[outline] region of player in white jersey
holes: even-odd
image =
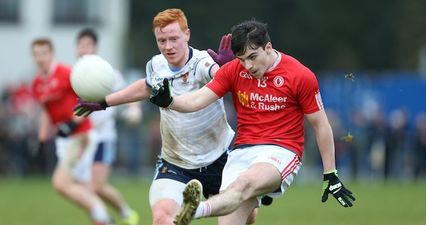
[[[228,124],[226,118],[222,98],[204,109],[190,114],[181,113],[172,110],[168,110],[160,108],[161,118],[162,150],[161,157],[168,162],[186,169],[195,169],[207,166],[220,157],[231,143],[234,133]],[[170,79],[172,87],[171,91],[176,95],[180,95],[189,91],[196,90],[208,83],[212,77],[210,73],[212,68],[216,65],[206,51],[202,51],[189,47],[189,59],[182,68],[170,68],[167,59],[161,54],[153,57],[147,64],[147,74],[146,81],[147,85],[152,87],[163,81],[164,78]]]
[[[228,147],[232,140],[234,133],[227,121],[222,100],[220,99],[203,110],[188,114],[180,113],[172,110],[160,109],[161,117],[161,128],[162,146],[161,157],[159,161],[154,179],[151,186],[149,196],[154,225],[173,225],[173,219],[180,207],[183,200],[181,195],[186,183],[193,179],[199,179],[206,188],[202,191],[205,197],[218,193],[221,183],[222,170],[227,159],[227,153]],[[206,51],[200,51],[189,46],[190,33],[185,15],[180,9],[167,9],[157,14],[153,21],[153,29],[157,44],[161,54],[153,57],[147,64],[146,69],[147,77],[137,81],[124,89],[107,96],[103,102],[95,103],[81,101],[75,108],[75,114],[80,115],[87,115],[94,111],[121,104],[149,99],[153,85],[160,83],[166,78],[171,80],[171,91],[177,96],[201,88],[213,78],[219,68]]]
[[[97,134],[99,138],[99,142],[93,160],[91,185],[95,192],[103,199],[109,202],[120,214],[122,219],[119,224],[128,225],[137,225],[139,218],[138,214],[130,208],[118,190],[107,182],[114,161],[116,156],[117,138],[117,134],[115,121],[116,109],[114,108],[107,108],[104,112],[91,114],[90,118]],[[97,44],[98,38],[96,32],[90,28],[85,28],[79,32],[77,38],[76,53],[78,57],[88,54],[96,54],[97,50]],[[137,121],[141,115],[141,111],[137,104],[132,104],[125,110],[132,111],[134,116],[132,119]],[[125,82],[120,73],[116,70],[116,82],[114,88],[116,91],[125,86]]]

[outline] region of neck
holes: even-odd
[[[40,67],[39,69],[39,73],[43,76],[48,76],[53,68],[54,64],[54,62],[51,62],[48,67],[44,68],[46,67]]]
[[[270,64],[267,71],[271,70],[276,64],[279,57],[278,53],[279,54],[277,51],[273,50],[273,51],[270,58]]]

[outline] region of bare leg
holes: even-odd
[[[252,198],[243,202],[238,209],[230,214],[223,216],[219,217],[219,225],[246,225],[248,220],[244,220],[244,218],[249,218],[250,216],[253,212],[258,203],[256,198]],[[253,222],[254,224],[254,221],[250,221],[248,222]]]
[[[109,165],[101,163],[95,162],[92,167],[92,178],[91,183],[94,190],[101,198],[111,204],[117,211],[121,213],[124,207],[128,207],[121,194],[117,189],[108,183],[108,179],[111,169]]]
[[[256,163],[238,177],[225,191],[208,199],[206,203],[210,205],[212,210],[210,216],[215,216],[226,215],[236,210],[247,200],[275,190],[281,185],[281,176],[278,170],[273,165],[266,163]]]
[[[154,204],[152,208],[153,225],[174,225],[173,220],[177,212],[180,207],[174,200],[170,199],[163,199]]]
[[[219,194],[212,197],[205,201],[200,203],[200,196],[202,192],[202,187],[198,180],[191,180],[187,185],[183,193],[184,198],[184,202],[183,206],[175,218],[175,224],[180,225],[188,225],[194,217],[196,218],[214,216],[227,216],[221,219],[221,225],[233,225],[240,224],[245,225],[250,215],[253,211],[257,203],[256,197],[273,191],[280,187],[281,181],[281,175],[274,165],[267,163],[256,163],[250,167],[247,171],[243,172],[227,189]]]
[[[54,189],[60,194],[74,203],[78,205],[83,208],[86,212],[90,214],[92,209],[97,206],[103,206],[101,199],[93,192],[84,185],[76,181],[71,175],[69,171],[63,167],[58,166],[55,170],[53,176],[52,181]]]

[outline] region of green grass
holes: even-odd
[[[256,225],[426,225],[426,183],[424,181],[415,183],[398,183],[352,184],[347,184],[357,197],[354,208],[341,208],[332,196],[327,203],[320,203],[321,185],[303,185],[295,183],[282,198],[275,200],[272,206],[261,208]],[[89,219],[83,211],[59,196],[53,191],[47,178],[14,179],[10,178],[0,178],[0,225],[90,225]],[[151,219],[148,198],[149,181],[140,181],[128,178],[129,179],[116,179],[112,182],[120,189],[128,201],[141,215],[141,225],[151,225]],[[215,218],[194,221],[191,225],[217,225]]]

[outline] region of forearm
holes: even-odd
[[[193,93],[190,93],[190,94],[179,96],[174,96],[173,99],[174,99],[170,107],[172,109],[181,112],[193,112],[197,111],[202,108],[202,105],[201,104],[197,102],[196,98]]]
[[[148,99],[149,97],[150,91],[149,87],[145,84],[145,79],[140,79],[127,87],[119,91],[113,93],[107,96],[106,97],[105,99],[108,105],[108,106],[112,106],[124,104]]]
[[[333,135],[331,127],[326,114],[324,110],[321,110],[314,113],[306,115],[307,120],[309,121],[313,128],[315,132],[315,136],[322,160],[324,172],[329,172],[335,170],[335,151]]]
[[[336,169],[335,162],[335,150],[334,141],[333,137],[332,130],[329,124],[328,123],[317,127],[316,130],[316,138],[321,157],[323,165],[323,168],[324,172],[328,172],[332,171]]]
[[[169,108],[181,112],[194,112],[206,107],[207,106],[218,99],[219,97],[212,92],[209,88],[205,87],[204,87],[200,89],[199,90],[187,93],[183,95],[177,96],[173,96],[173,101]]]

